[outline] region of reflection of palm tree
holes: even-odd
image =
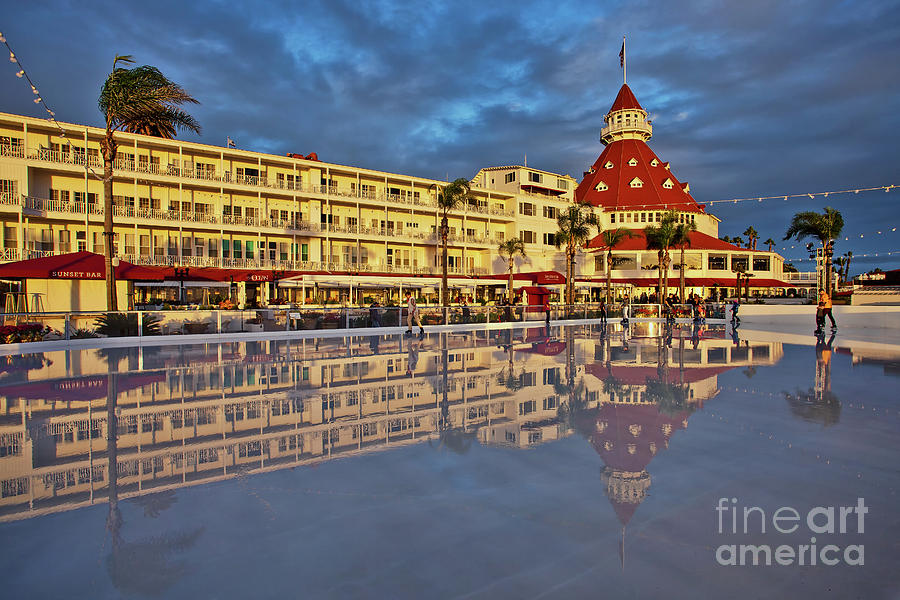
[[[164,511],[171,507],[178,500],[173,490],[166,490],[161,492],[144,495],[133,498],[131,502],[139,506],[143,507],[145,517],[156,518]]]
[[[824,427],[828,427],[839,422],[841,410],[841,403],[837,396],[831,392],[817,393],[812,387],[807,390],[798,390],[794,393],[783,392],[785,398],[793,415],[798,418],[808,422],[820,424]]]
[[[646,390],[647,398],[658,405],[660,413],[667,416],[675,416],[684,413],[692,414],[696,407],[688,402],[689,398],[688,387],[669,383],[662,380],[648,378]]]
[[[757,370],[756,366],[752,365],[750,365],[750,366],[742,371],[742,373],[749,379],[756,375]]]
[[[161,595],[188,572],[184,564],[171,561],[170,556],[176,552],[191,548],[202,533],[202,527],[186,533],[165,534],[132,542],[124,541],[122,537],[123,520],[118,504],[117,416],[116,411],[117,387],[117,372],[110,370],[108,377],[107,402],[108,507],[107,528],[111,536],[111,552],[107,559],[107,568],[111,581],[119,592],[131,595]],[[149,510],[166,509],[173,501],[164,501]],[[157,495],[157,500],[167,497],[165,492]],[[145,514],[154,503],[152,501],[145,506]]]

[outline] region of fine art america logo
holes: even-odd
[[[833,566],[842,562],[847,565],[864,566],[864,544],[839,545],[825,542],[837,541],[830,537],[819,539],[815,536],[854,535],[863,534],[865,515],[870,511],[862,498],[858,498],[856,506],[816,506],[803,513],[792,507],[786,506],[777,509],[769,514],[762,508],[754,506],[738,506],[737,498],[720,498],[716,508],[719,535],[765,535],[771,537],[794,534],[800,535],[809,533],[808,543],[795,544],[721,544],[716,550],[716,561],[722,566],[753,565],[811,566],[820,565]]]

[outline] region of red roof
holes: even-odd
[[[628,109],[636,109],[643,110],[629,86],[627,84],[623,84],[609,112]]]
[[[104,280],[106,276],[105,257],[99,254],[84,251],[69,254],[55,255],[18,261],[0,265],[0,278],[12,278]],[[115,268],[116,279],[163,281],[163,273],[158,269],[140,266],[121,260]]]
[[[607,211],[658,210],[675,210],[683,212],[704,213],[703,209],[684,188],[684,184],[679,181],[643,140],[625,139],[611,142],[603,151],[575,190],[576,201],[586,201]],[[631,187],[635,177],[641,181],[641,187]],[[671,180],[671,187],[662,187],[666,180]],[[638,163],[633,166],[628,165],[632,158]],[[650,164],[656,159],[656,167]],[[598,186],[606,190],[597,190]]]
[[[687,248],[690,249],[734,251],[748,251],[748,250],[721,240],[704,233],[697,231],[692,231],[689,235],[691,243]],[[619,244],[615,246],[615,251],[629,251],[648,250],[646,237],[643,229],[629,229],[632,233],[633,237],[624,239]],[[606,249],[602,235],[598,235],[588,244],[587,248]]]

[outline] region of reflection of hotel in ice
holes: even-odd
[[[107,369],[115,374],[119,497],[125,497],[304,464],[431,440],[454,449],[476,437],[482,443],[527,447],[571,435],[579,420],[612,407],[633,406],[655,411],[653,394],[660,381],[678,385],[693,406],[717,394],[717,373],[752,364],[773,364],[781,358],[781,343],[754,343],[737,347],[724,339],[704,339],[695,350],[690,340],[675,339],[670,349],[651,338],[634,337],[625,342],[620,331],[605,339],[590,328],[579,329],[570,340],[548,339],[540,327],[520,330],[427,336],[421,341],[392,336],[256,342],[200,346],[169,346],[64,352],[4,358],[0,366],[0,484],[0,519],[18,519],[107,501],[107,395],[111,385]],[[572,389],[582,415],[569,420],[565,408]]]

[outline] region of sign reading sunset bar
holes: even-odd
[[[54,279],[105,279],[104,272],[94,271],[59,270],[49,271],[49,278]]]

